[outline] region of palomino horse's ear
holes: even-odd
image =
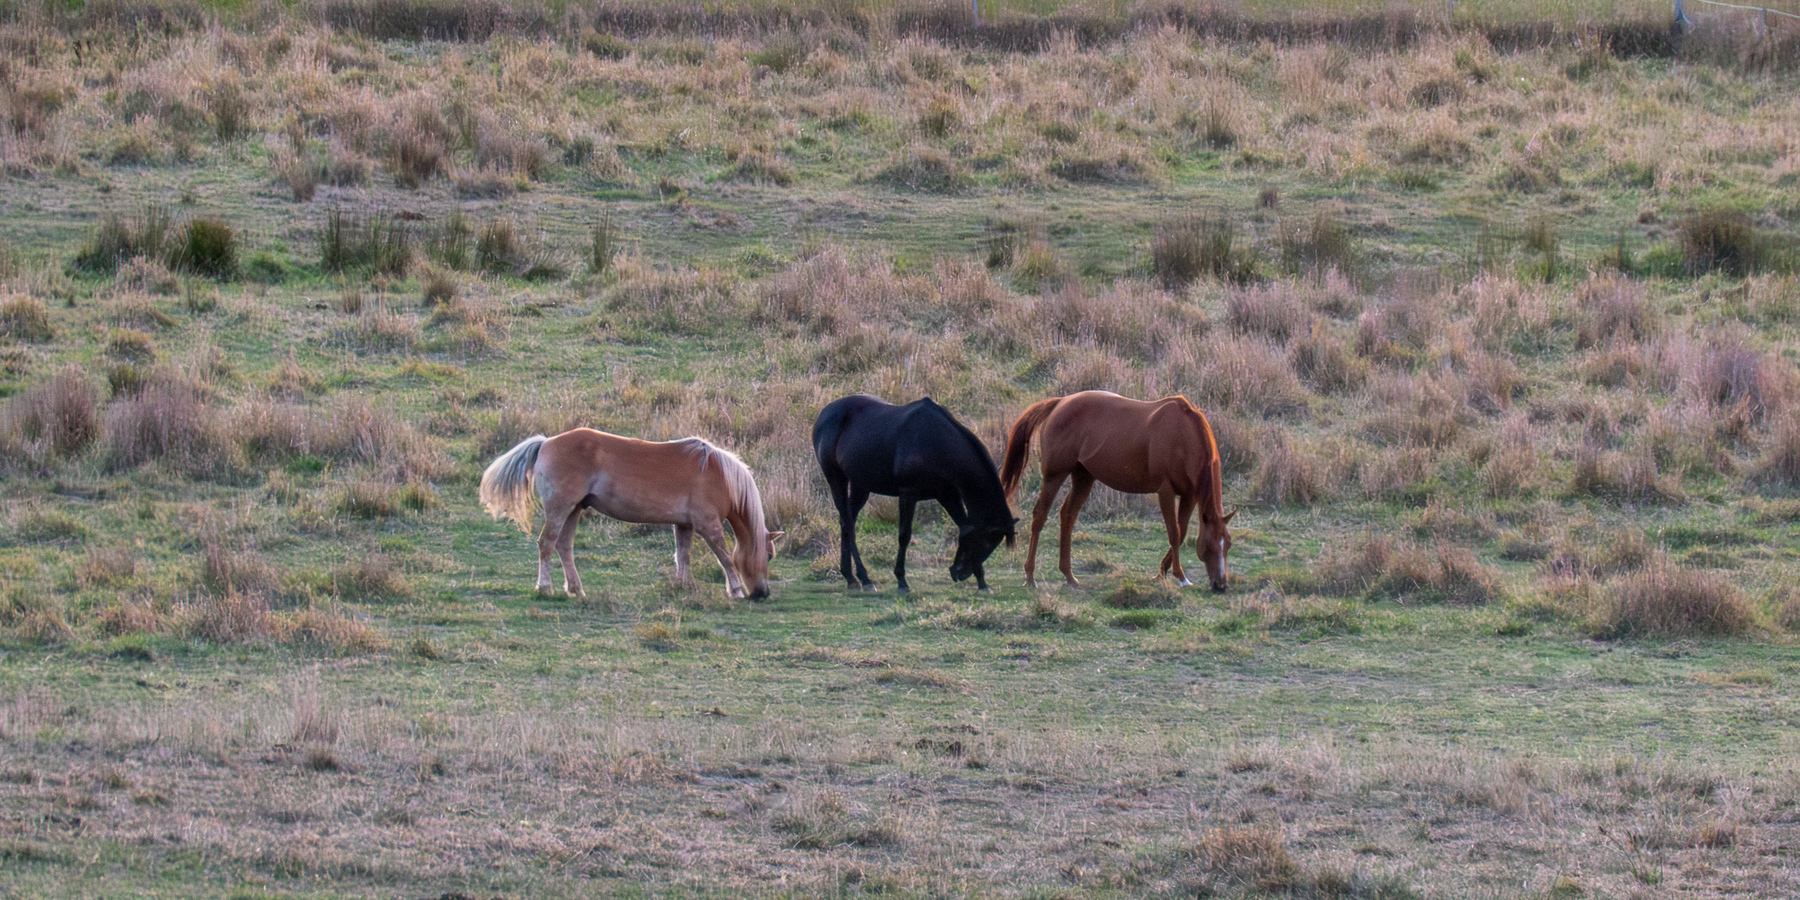
[[[785,535],[785,531],[768,532],[768,539],[772,545]]]

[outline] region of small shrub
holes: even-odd
[[[428,267],[421,278],[421,294],[423,305],[429,308],[449,303],[457,298],[459,290],[455,277],[448,272]]]
[[[525,253],[512,221],[502,219],[490,222],[482,228],[475,250],[476,269],[493,274],[512,274],[525,258]]]
[[[409,189],[417,189],[423,182],[448,169],[449,157],[443,141],[437,135],[410,128],[395,138],[388,166],[398,184]]]
[[[97,393],[88,378],[77,369],[67,368],[48,380],[33,385],[11,400],[7,407],[4,419],[6,430],[16,432],[30,442],[45,441],[56,456],[67,458],[82,452],[100,436],[102,430]]]
[[[219,220],[205,218],[196,218],[186,222],[174,257],[175,267],[215,278],[227,278],[236,274],[238,264],[236,239],[232,228]]]
[[[287,185],[295,201],[299,203],[310,202],[316,194],[321,174],[319,165],[302,157],[294,157],[280,167],[279,179]]]
[[[1181,600],[1181,593],[1169,578],[1159,578],[1152,580],[1140,580],[1131,576],[1125,576],[1114,591],[1102,599],[1102,603],[1111,608],[1129,610],[1160,609],[1171,609],[1179,607]]]
[[[1258,449],[1259,466],[1251,479],[1251,494],[1257,501],[1277,506],[1310,505],[1326,497],[1329,491],[1330,475],[1325,464],[1308,451],[1291,444],[1282,429],[1265,430],[1262,445]]]
[[[456,195],[464,199],[502,199],[510,197],[517,193],[519,185],[516,176],[489,168],[481,168],[470,172],[459,172],[454,179]]]
[[[1699,212],[1680,222],[1677,227],[1677,235],[1683,256],[1684,266],[1691,275],[1721,270],[1732,277],[1741,277],[1762,270],[1768,255],[1768,240],[1758,230],[1746,214],[1734,210],[1714,209]]]
[[[1664,552],[1657,551],[1643,568],[1627,576],[1615,585],[1598,618],[1590,625],[1596,636],[1610,638],[1636,636],[1681,637],[1700,635],[1742,635],[1759,623],[1754,605],[1727,575],[1680,569]]]
[[[106,344],[106,352],[111,356],[135,364],[141,364],[155,361],[157,354],[153,337],[144,331],[128,328],[114,328],[109,331]]]
[[[1152,272],[1166,285],[1173,289],[1204,277],[1211,277],[1241,285],[1250,283],[1258,279],[1258,261],[1254,249],[1236,244],[1236,227],[1226,218],[1191,217],[1161,228],[1152,245]]]
[[[30,296],[13,296],[0,305],[0,333],[7,338],[40,343],[48,341],[55,337],[55,330],[50,321],[46,307],[38,298]]]
[[[1800,418],[1789,417],[1775,431],[1771,440],[1764,445],[1760,459],[1751,474],[1750,479],[1753,484],[1789,490],[1800,488]]]
[[[618,244],[618,233],[610,214],[592,227],[588,258],[589,270],[591,274],[598,275],[603,274],[611,268]]]
[[[224,596],[206,595],[182,611],[179,625],[185,635],[222,644],[252,643],[269,640],[275,632],[276,622],[270,611],[267,599],[259,595],[228,592]]]
[[[468,269],[472,261],[471,242],[474,235],[474,227],[460,206],[456,206],[442,222],[428,230],[424,242],[424,248],[427,256],[452,270],[463,271]]]
[[[406,600],[413,596],[414,591],[404,572],[384,553],[373,553],[346,567],[333,572],[331,578],[336,593],[344,598],[360,601]]]
[[[791,165],[770,154],[753,151],[739,153],[731,172],[731,179],[761,184],[766,183],[784,187],[791,186],[795,180]]]
[[[1283,269],[1287,272],[1320,274],[1329,269],[1335,269],[1348,279],[1354,279],[1356,271],[1356,256],[1353,236],[1349,228],[1328,210],[1318,210],[1310,220],[1281,228],[1278,238]]]
[[[392,485],[382,482],[360,480],[347,483],[332,504],[336,512],[364,519],[386,518],[398,515],[402,510],[396,490]]]
[[[151,203],[138,217],[128,219],[112,211],[105,214],[71,264],[74,269],[92,274],[113,274],[121,264],[140,256],[171,266],[176,247],[172,240],[175,231],[172,217],[166,208]]]
[[[221,143],[231,143],[243,137],[249,131],[249,103],[242,90],[234,80],[221,82],[212,92],[208,105],[213,121],[215,134]]]
[[[915,146],[908,149],[874,175],[874,181],[896,188],[941,194],[958,194],[967,189],[973,181],[953,156],[941,150],[925,146]]]
[[[588,52],[601,59],[612,61],[622,60],[631,52],[632,46],[630,42],[616,35],[588,29],[582,33],[581,46]]]
[[[367,268],[381,273],[403,278],[411,265],[413,253],[413,235],[408,223],[381,210],[365,218],[336,207],[328,211],[319,233],[321,266],[337,273],[354,268]]]
[[[1208,830],[1200,839],[1196,852],[1209,874],[1230,884],[1250,886],[1255,892],[1284,894],[1304,881],[1303,874],[1287,849],[1283,838],[1275,828],[1264,825],[1227,825]]]

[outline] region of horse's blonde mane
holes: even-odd
[[[749,468],[737,455],[698,437],[689,437],[682,442],[701,457],[701,472],[709,459],[717,463],[725,476],[730,492],[733,512],[743,516],[751,523],[752,529],[762,533],[751,537],[760,541],[767,533],[760,493]]]

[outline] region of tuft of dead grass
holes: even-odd
[[[1680,637],[1700,635],[1742,636],[1760,625],[1756,607],[1727,574],[1684,569],[1676,564],[1664,550],[1653,552],[1642,567],[1624,576],[1613,586],[1589,626],[1596,636],[1613,639],[1628,637]]]

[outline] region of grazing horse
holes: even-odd
[[[895,496],[899,502],[898,550],[894,570],[899,591],[906,592],[905,559],[917,502],[936,499],[960,529],[957,550],[949,572],[958,583],[973,574],[980,589],[987,590],[983,564],[999,543],[1013,544],[1016,520],[1001,488],[994,462],[979,438],[928,397],[899,407],[872,396],[860,394],[841,398],[825,406],[815,421],[812,444],[840,516],[841,546],[840,570],[850,588],[874,589],[855,543],[855,521],[871,493]]]
[[[1038,536],[1063,480],[1071,479],[1071,489],[1061,509],[1059,567],[1069,586],[1078,585],[1071,571],[1070,548],[1072,526],[1096,481],[1127,493],[1157,493],[1170,545],[1158,574],[1172,572],[1182,586],[1189,585],[1179,558],[1191,511],[1198,505],[1200,523],[1195,550],[1205,565],[1214,591],[1225,591],[1227,583],[1226,557],[1232,542],[1226,526],[1235,513],[1223,514],[1220,461],[1216,441],[1206,417],[1181,396],[1141,402],[1104,391],[1087,391],[1035,403],[1019,416],[1010,431],[1002,475],[1008,501],[1017,493],[1033,434],[1041,432],[1040,455],[1043,483],[1034,508],[1025,571],[1027,584],[1033,584]]]
[[[784,533],[767,531],[759,491],[748,468],[735,455],[696,437],[667,442],[649,442],[580,427],[552,437],[531,436],[495,459],[483,473],[479,498],[494,518],[509,517],[529,533],[533,512],[532,487],[544,505],[545,523],[539,539],[538,592],[551,590],[550,561],[553,549],[559,554],[569,596],[586,597],[574,565],[572,542],[583,509],[593,509],[624,522],[674,525],[676,580],[688,584],[692,537],[697,531],[716,556],[724,572],[729,596],[759,599],[769,595],[768,571],[776,540]],[[721,521],[728,521],[736,539],[735,556],[728,556]]]

